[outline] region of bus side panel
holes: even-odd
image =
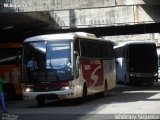
[[[126,59],[124,58],[117,58],[116,61],[116,67],[117,77],[117,81],[125,81],[127,78],[127,70]]]
[[[83,77],[85,80],[87,84],[88,88],[88,92],[90,93],[94,93],[99,92],[103,90],[103,82],[104,84],[103,79],[102,64],[100,60],[89,60],[85,59],[87,60],[81,60],[82,69]]]
[[[115,61],[113,60],[103,60],[103,65],[104,79],[107,80],[107,88],[108,90],[114,88],[116,84],[116,76]]]
[[[16,67],[16,65],[12,64],[8,64],[4,65],[0,65],[0,75],[2,78],[3,79],[12,84],[13,84],[16,91],[17,96],[18,95],[22,95],[22,91],[21,80],[21,74],[20,70],[21,72],[21,67],[19,66],[20,67]]]

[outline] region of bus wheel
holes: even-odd
[[[123,82],[125,85],[129,85],[129,82],[127,81],[126,74]]]
[[[4,89],[4,93],[6,97],[6,100],[12,101],[10,100],[15,100],[16,96],[16,92],[14,86],[12,84],[8,83],[7,82],[4,86],[3,91]]]
[[[97,97],[100,98],[107,96],[107,89],[108,91],[107,86],[107,82],[105,81],[104,87],[104,91],[96,94]]]
[[[87,100],[87,88],[86,83],[83,87],[83,91],[82,96],[80,99],[80,103],[85,103]]]
[[[107,82],[105,81],[104,89],[103,94],[103,96],[102,97],[108,96],[107,95],[107,90],[108,90],[107,86]]]
[[[43,107],[45,104],[45,99],[41,98],[37,98],[37,100],[38,106]]]

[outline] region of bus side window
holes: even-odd
[[[158,55],[158,67],[160,67],[160,55]]]
[[[82,57],[85,57],[85,44],[83,40],[80,41],[81,54]]]
[[[99,53],[97,52],[99,52],[98,47],[97,48],[98,42],[96,41],[94,42],[95,46],[94,44],[95,56],[95,58],[98,58],[99,57]]]

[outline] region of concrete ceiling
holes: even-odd
[[[23,42],[24,39],[30,36],[41,34],[52,33],[72,32],[79,31],[83,31],[95,34],[97,36],[124,35],[134,34],[153,33],[160,33],[160,23],[141,24],[133,25],[118,26],[98,27],[85,28],[63,29],[59,29],[55,30],[55,28],[49,27],[52,23],[51,22],[51,18],[49,17],[49,13],[45,12],[27,12],[23,13],[0,13],[0,41],[1,43],[8,42]]]
[[[49,23],[49,17],[47,12],[26,12],[24,13],[0,13],[0,42],[7,42],[11,40],[14,41],[18,41],[26,37],[26,36],[34,34],[36,31],[40,31],[40,30],[45,28]]]

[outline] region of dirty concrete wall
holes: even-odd
[[[54,0],[53,3],[54,7],[53,8],[54,10],[58,10],[73,9],[86,9],[91,8],[106,7],[112,7],[116,5],[115,2],[115,0]]]
[[[160,22],[159,12],[160,10],[160,0],[4,0],[0,2],[0,12],[10,12],[23,12],[44,11],[49,11],[51,16],[61,28],[72,28],[89,27],[110,26],[132,25],[137,24],[144,24],[151,23]]]
[[[23,12],[40,11],[57,10],[81,9],[91,8],[102,7],[110,7],[115,6],[115,0],[83,0],[4,0],[0,2],[0,10],[2,10],[2,8],[14,9],[16,13],[17,12]]]
[[[77,10],[73,10],[74,12],[74,16],[69,10],[61,11],[51,11],[51,15],[56,16],[54,17],[55,19],[58,15],[59,19],[58,20],[63,20],[65,24],[64,25],[68,26],[71,24],[69,23],[75,22],[75,27],[79,28],[82,27],[90,27],[109,26],[121,24],[127,24],[134,23],[134,15],[133,6],[124,6],[126,7],[104,8],[86,9]],[[72,16],[72,20],[74,17],[74,21],[72,21],[70,16]],[[56,21],[58,22],[60,21]],[[62,27],[64,27],[63,25]]]
[[[144,24],[151,23],[160,22],[159,12],[160,10],[160,4],[159,6],[160,1],[156,0],[133,0],[135,1],[129,0],[98,0],[100,1],[92,0],[86,0],[88,1],[82,0],[80,3],[79,0],[68,0],[72,2],[72,6],[69,2],[68,3],[64,0],[59,0],[59,4],[57,3],[55,8],[49,13],[53,16],[57,16],[54,18],[58,18],[58,21],[55,21],[60,24],[63,20],[63,23],[62,28],[70,28],[75,27],[73,28],[89,27],[110,26],[132,25],[137,24]],[[60,5],[59,8],[58,9],[58,5]],[[61,1],[61,5],[60,3],[60,1]],[[61,21],[60,23],[58,22]]]

